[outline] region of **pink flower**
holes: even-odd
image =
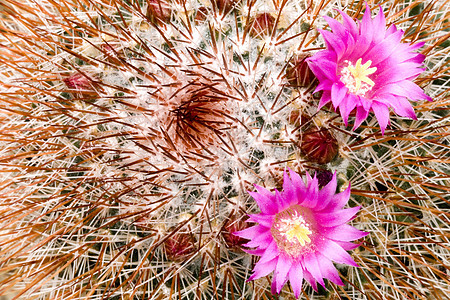
[[[395,113],[403,117],[417,119],[412,106],[407,99],[414,100],[426,99],[431,100],[412,80],[425,70],[421,66],[425,56],[412,51],[424,46],[424,42],[413,45],[400,42],[403,34],[403,30],[398,30],[394,24],[386,29],[385,17],[381,8],[379,15],[372,20],[370,10],[368,6],[361,22],[356,23],[345,13],[339,11],[343,18],[342,24],[332,18],[324,16],[333,32],[319,30],[325,40],[327,49],[317,53],[307,61],[320,82],[315,92],[324,91],[318,109],[331,101],[334,107],[338,108],[346,125],[348,121],[349,114],[356,108],[356,118],[353,129],[357,128],[367,117],[370,111],[374,112],[383,134],[389,122],[389,107],[392,107]]]
[[[354,218],[360,207],[343,209],[344,205],[348,202],[350,194],[350,187],[340,194],[335,193],[337,185],[336,174],[324,188],[319,190],[317,178],[308,176],[308,181],[306,185],[298,174],[289,169],[290,178],[285,170],[284,175],[283,192],[276,191],[274,195],[263,187],[256,186],[257,192],[249,192],[260,207],[261,213],[249,215],[249,221],[259,224],[235,233],[235,235],[251,240],[243,246],[255,249],[244,251],[261,257],[256,264],[249,280],[253,280],[266,276],[274,270],[272,285],[272,293],[279,293],[289,279],[296,298],[300,296],[303,278],[317,291],[317,282],[324,286],[324,277],[337,285],[343,285],[337,271],[332,262],[357,266],[356,263],[346,251],[359,246],[350,242],[369,234],[358,230],[346,223]]]

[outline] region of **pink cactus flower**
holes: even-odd
[[[353,131],[367,118],[369,112],[373,111],[380,125],[380,129],[383,134],[389,122],[389,110],[391,106],[397,115],[408,118],[416,119],[416,115],[408,99],[414,101],[422,99],[431,100],[417,84],[411,82],[425,70],[421,66],[425,56],[414,51],[423,46],[423,42],[412,45],[401,41],[404,32],[397,29],[394,23],[386,30],[386,21],[381,6],[378,16],[372,19],[368,5],[361,22],[356,23],[345,13],[339,11],[343,18],[342,24],[334,19],[324,16],[333,32],[319,30],[325,40],[327,49],[318,52],[312,57],[307,60],[310,67],[320,82],[315,91],[324,91],[320,101],[319,108],[331,101],[336,110],[338,108],[346,126],[351,112],[356,108],[356,116]]]
[[[317,177],[311,178],[308,174],[306,185],[298,174],[289,169],[290,178],[285,170],[284,175],[283,191],[274,194],[262,187],[256,186],[257,192],[249,192],[257,203],[262,212],[249,215],[249,221],[258,224],[235,233],[235,235],[251,240],[243,246],[250,248],[244,251],[254,255],[261,256],[255,267],[249,280],[253,280],[269,275],[273,270],[272,293],[279,293],[288,280],[296,298],[300,296],[303,279],[310,283],[317,292],[317,282],[325,287],[324,278],[336,284],[343,285],[342,280],[332,262],[356,266],[358,265],[346,251],[359,246],[351,242],[369,234],[359,230],[347,224],[355,215],[361,207],[343,208],[350,198],[350,186],[344,192],[336,194],[337,181],[335,173],[331,180],[323,189],[319,190]]]

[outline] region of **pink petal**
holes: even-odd
[[[294,292],[295,297],[299,299],[300,295],[302,289],[303,273],[302,267],[300,263],[293,263],[288,275],[291,286]]]
[[[304,196],[303,197],[304,201],[300,203],[303,206],[309,208],[313,208],[317,205],[318,195],[318,180],[316,176],[315,175],[313,179],[312,180],[308,172],[306,175],[308,179],[308,183],[307,190]]]
[[[374,38],[374,42],[378,43],[381,39],[384,39],[386,30],[386,22],[382,7],[381,8],[381,4],[379,7],[379,12],[377,16],[373,19],[373,25],[375,34]]]
[[[282,196],[285,200],[285,204],[288,206],[298,202],[296,190],[296,188],[293,184],[289,176],[287,171],[285,169],[284,173],[283,178],[284,176],[283,183],[283,189]]]
[[[389,98],[389,101],[395,112],[397,114],[403,117],[405,117],[413,119],[417,119],[417,117],[411,104],[406,98],[402,97],[397,97],[393,96]]]
[[[353,62],[354,64],[360,58],[364,57],[364,54],[370,49],[372,42],[372,40],[370,36],[363,34],[365,35],[358,35],[357,40],[356,38],[355,43],[356,47],[354,47],[352,52],[348,51],[348,60]]]
[[[325,79],[321,81],[320,82],[314,91],[314,93],[316,93],[323,90],[329,90],[333,83],[332,81],[328,79]]]
[[[336,54],[331,51],[325,51],[322,54],[319,52],[314,56],[307,60],[308,64],[315,75],[322,81],[326,79],[332,80],[333,82],[337,80],[337,63]]]
[[[262,249],[242,249],[243,251],[252,255],[259,256],[261,256],[264,252],[266,250]]]
[[[316,221],[323,227],[331,227],[340,225],[345,223],[352,219],[360,209],[360,206],[356,206],[358,207],[354,207],[346,209],[323,213],[316,213],[315,216]]]
[[[254,199],[257,203],[262,212],[266,214],[271,213],[277,209],[277,206],[275,202],[275,195],[274,195],[269,191],[262,187],[257,185],[254,185],[258,192],[250,192],[249,190],[249,193]]]
[[[368,5],[366,3],[366,10],[364,14],[361,22],[360,31],[360,35],[362,35],[366,37],[369,41],[371,41],[374,33],[374,27],[372,23],[371,15],[371,11]]]
[[[341,39],[342,40],[344,40],[346,35],[348,35],[348,29],[341,23],[337,21],[337,20],[325,15],[323,17],[326,21],[330,27],[334,34],[338,35]]]
[[[357,267],[358,265],[353,259],[340,245],[335,242],[331,240],[326,239],[319,243],[318,244],[318,251],[323,255],[329,259],[338,263],[345,264]]]
[[[396,32],[397,30],[397,28],[395,24],[392,24],[386,31],[386,35],[385,35],[386,37]]]
[[[343,18],[343,24],[349,31],[353,36],[354,37],[356,37],[358,34],[358,28],[356,24],[351,17],[347,15],[347,14],[340,10],[338,10],[341,15]]]
[[[337,183],[336,176],[336,172],[335,172],[330,182],[318,192],[318,196],[319,200],[315,208],[316,211],[319,211],[326,207],[332,199],[336,192]]]
[[[304,266],[317,282],[323,286],[325,286],[323,279],[323,278],[316,256],[314,252],[305,255],[303,262]]]
[[[409,92],[407,97],[408,97],[412,100],[421,100],[423,99],[431,101],[433,99],[432,98],[425,94],[421,88],[416,84],[410,81],[406,80],[405,80],[398,84],[403,88],[403,89]]]
[[[367,117],[369,112],[369,110],[367,110],[362,106],[357,106],[356,116],[355,121],[353,128],[353,130],[357,129],[361,124]]]
[[[402,32],[398,32],[391,35],[383,40],[372,48],[371,48],[369,52],[363,55],[368,58],[372,61],[371,67],[378,67],[377,65],[393,54],[400,42],[402,37]]]
[[[278,259],[277,258],[265,263],[260,264],[259,262],[255,264],[255,266],[253,270],[253,274],[251,275],[247,281],[255,280],[268,275],[269,274],[274,270],[277,264]]]
[[[359,101],[357,99],[355,95],[351,94],[347,94],[347,95],[340,104],[339,109],[345,125],[348,125],[348,118],[351,112],[356,106]]]
[[[355,249],[359,247],[361,243],[357,243],[357,244],[350,242],[340,241],[336,241],[337,244],[342,247],[345,251],[349,251]]]
[[[355,96],[358,100],[359,104],[357,104],[358,106],[362,105],[365,110],[370,111],[371,107],[373,102],[371,98],[359,96],[360,95],[356,96]]]
[[[333,196],[333,199],[329,204],[323,211],[330,212],[334,210],[343,208],[347,203],[350,197],[351,191],[351,185],[349,185],[346,190],[340,193]]]
[[[301,204],[306,198],[307,193],[307,189],[303,181],[299,175],[295,172],[289,169],[290,176],[293,184],[296,188],[295,191],[296,194],[295,199],[297,200],[297,204]]]
[[[274,239],[272,241],[265,250],[260,259],[258,262],[261,263],[266,263],[272,260],[277,257],[280,253],[278,249],[278,247]]]
[[[331,93],[328,91],[324,91],[319,103],[318,110],[319,110],[325,105],[331,101]]]
[[[258,225],[257,225],[233,233],[233,235],[247,239],[252,239],[255,237],[267,232],[269,229],[269,228]]]
[[[275,190],[276,201],[278,205],[278,211],[281,211],[289,207],[291,198],[286,197],[284,191],[281,193],[277,190]]]
[[[322,231],[321,234],[329,239],[331,239],[337,241],[350,241],[357,240],[369,234],[368,232],[364,232],[357,229],[347,224],[343,224],[335,227],[329,227],[325,229],[327,230]]]
[[[256,214],[249,214],[249,220],[257,223],[262,226],[269,228],[271,228],[273,223],[273,218],[274,220],[275,215]]]
[[[337,56],[337,60],[339,60],[342,55],[345,51],[345,46],[344,41],[340,40],[337,35],[334,34],[328,31],[323,31],[325,30],[318,29],[318,30],[322,35],[325,41],[328,48],[329,49],[333,49]]]
[[[419,74],[423,72],[423,69],[419,67],[416,63],[412,63],[408,62],[409,63],[401,63],[394,66],[390,65],[385,65],[383,69],[377,70],[376,77],[374,78],[375,84],[380,85],[386,85],[390,83],[397,83],[403,81],[411,82],[410,80],[416,78]],[[422,94],[422,91],[419,87],[419,89]],[[378,66],[383,65],[382,63]]]
[[[334,107],[338,107],[346,95],[348,91],[348,88],[340,84],[336,83],[334,83],[331,88],[331,99]]]
[[[312,287],[316,292],[318,291],[317,287],[317,283],[315,279],[313,277],[308,271],[307,269],[303,269],[303,272],[304,278]]]
[[[377,101],[373,101],[372,108],[379,123],[382,134],[384,134],[384,132],[388,124],[389,120],[389,110],[387,106]]]
[[[258,247],[264,246],[264,248],[272,242],[273,238],[270,231],[267,231],[257,236],[252,238],[250,241],[242,245],[245,247],[253,248]]]
[[[316,255],[320,270],[323,277],[328,279],[332,282],[338,285],[342,286],[344,285],[335,267],[331,261],[328,258],[318,253]]]
[[[274,275],[276,283],[276,294],[280,293],[281,290],[284,285],[287,281],[287,275],[292,265],[292,260],[288,257],[283,255],[279,255],[278,261]]]

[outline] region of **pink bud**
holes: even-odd
[[[174,261],[180,261],[193,254],[196,250],[195,244],[195,240],[191,233],[176,232],[164,241],[164,248],[168,259]]]
[[[92,79],[83,74],[79,73],[75,73],[63,79],[64,82],[69,89],[71,89],[79,91],[93,91],[93,88]]]
[[[248,240],[237,236],[232,233],[239,231],[240,231],[248,227],[247,224],[242,218],[238,219],[233,214],[226,222],[221,232],[223,238],[228,248],[236,250],[240,249],[240,248],[244,243],[248,242]]]

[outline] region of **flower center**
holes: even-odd
[[[294,220],[294,222],[290,227],[290,229],[285,232],[285,235],[288,241],[293,241],[294,238],[298,240],[295,242],[299,242],[301,246],[303,246],[307,243],[311,242],[310,238],[307,236],[312,233],[302,219],[298,218],[298,219]]]
[[[376,72],[377,68],[376,67],[370,68],[372,61],[370,60],[366,61],[366,63],[362,65],[362,59],[360,58],[356,61],[356,66],[347,60],[345,60],[346,66],[342,69],[341,74],[341,80],[349,90],[352,93],[356,95],[360,95],[364,96],[366,92],[370,91],[375,84],[368,76]]]
[[[298,205],[294,205],[277,214],[275,217],[271,230],[272,235],[276,242],[279,249],[283,251],[291,257],[295,258],[311,250],[311,234],[313,234],[313,230],[311,222],[308,222],[310,213],[307,209]]]

